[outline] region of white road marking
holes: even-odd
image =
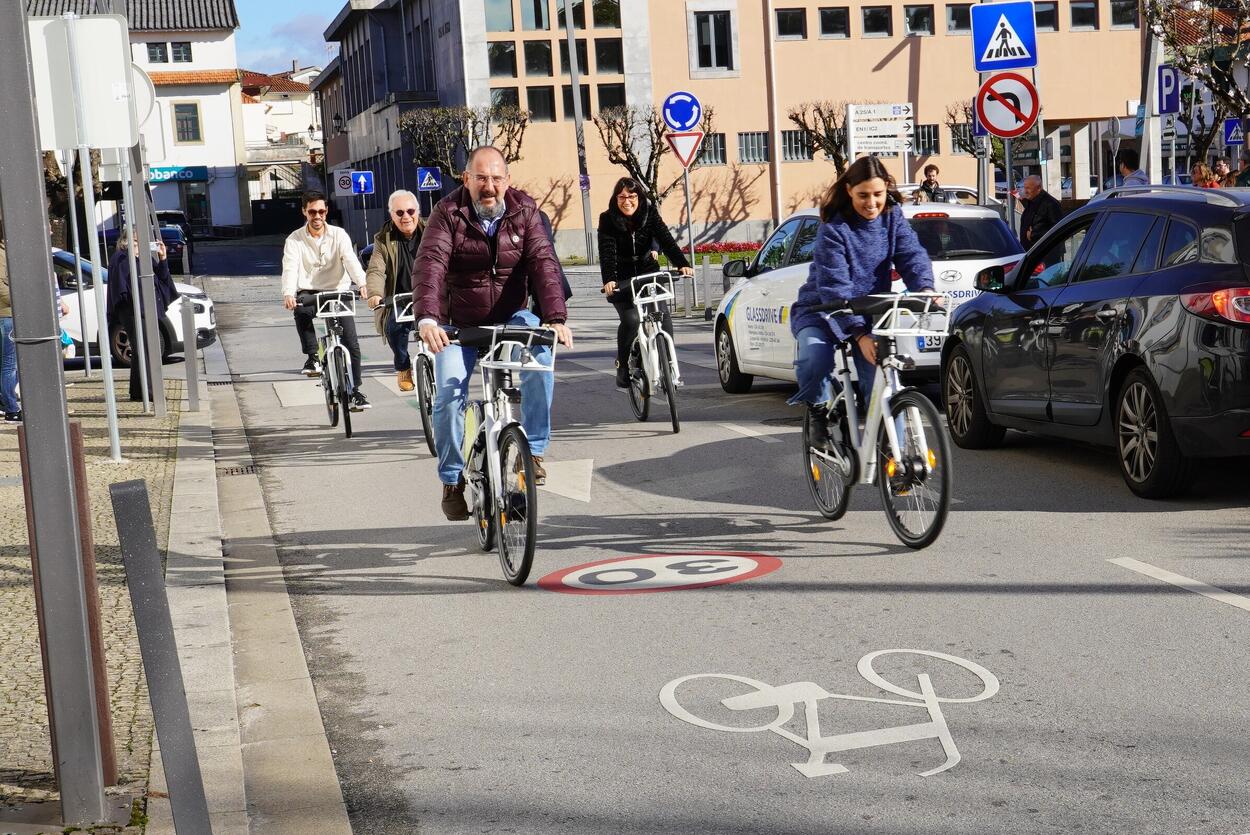
[[[1109,562],[1189,591],[1246,611],[1250,611],[1250,598],[1230,592],[1197,580],[1130,558],[1117,558],[1108,560]]]
[[[274,382],[273,387],[282,407],[286,408],[291,407],[325,404],[324,396],[318,382],[312,379],[290,381]]]
[[[720,426],[731,431],[744,436],[756,439],[765,443],[783,443],[780,439],[751,428],[723,422]]]
[[[567,498],[585,503],[590,503],[593,477],[593,459],[580,459],[569,461],[544,461],[544,467],[547,472],[547,481],[539,489]]]

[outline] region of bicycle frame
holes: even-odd
[[[671,337],[662,327],[663,305],[675,299],[672,274],[669,270],[636,276],[630,280],[634,307],[639,317],[641,360],[643,370],[647,377],[650,391],[656,391],[659,379],[659,353],[655,343],[661,338],[667,342],[674,385],[681,385],[680,369],[676,359],[675,345]]]
[[[354,317],[355,313],[354,293],[350,303],[343,299],[345,293],[335,292],[317,293],[316,300],[317,306],[315,319],[322,321],[324,331],[319,337],[323,350],[322,363],[328,366],[332,363],[344,363],[344,367],[350,369],[350,354],[341,340],[342,327],[339,317]],[[337,380],[337,375],[330,373],[330,381]],[[342,392],[344,404],[349,392]]]
[[[392,311],[397,323],[415,323],[415,313],[413,309],[413,294],[409,293],[395,295],[392,300]],[[419,335],[418,330],[414,326],[409,339],[417,343],[417,355],[427,355],[432,361],[434,356]]]

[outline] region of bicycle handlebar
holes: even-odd
[[[554,346],[556,339],[555,331],[544,328],[533,328],[505,325],[503,326],[442,326],[452,340],[463,347],[478,348],[488,348],[498,343],[507,341],[516,342],[529,346]]]
[[[849,313],[854,315],[877,316],[896,308],[916,313],[945,312],[945,308],[935,303],[935,299],[942,298],[943,294],[931,292],[922,292],[913,294],[882,294],[842,300],[813,306],[810,310],[815,313]]]

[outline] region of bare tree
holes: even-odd
[[[509,164],[520,159],[524,135],[530,120],[530,112],[512,106],[470,107],[460,106],[413,109],[403,114],[399,121],[399,131],[414,147],[414,163],[420,166],[436,166],[459,178],[462,163],[471,149],[484,145],[492,145],[500,150]]]
[[[682,178],[678,177],[660,188],[660,170],[663,157],[671,151],[666,137],[669,132],[658,109],[653,106],[645,107],[629,106],[604,110],[592,118],[611,163],[625,168],[629,175],[643,186],[649,199],[657,204],[675,190]],[[704,110],[699,129],[706,135],[714,131],[714,109],[709,107]],[[706,143],[693,163],[697,165],[706,150]]]
[[[846,116],[847,102],[816,101],[803,103],[791,108],[787,114],[788,119],[802,131],[813,149],[822,151],[827,159],[833,163],[838,176],[842,175],[848,166],[846,153],[847,143]]]
[[[1250,114],[1250,96],[1239,80],[1250,68],[1250,51],[1245,44],[1250,32],[1250,0],[1220,0],[1210,3],[1191,0],[1141,0],[1146,24],[1163,45],[1171,60],[1189,76],[1210,90],[1217,106],[1222,105],[1225,111],[1243,117]]]

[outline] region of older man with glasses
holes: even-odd
[[[388,199],[389,220],[374,237],[372,254],[366,271],[368,305],[373,309],[377,332],[385,338],[392,351],[399,389],[405,392],[412,391],[414,386],[409,347],[413,324],[409,322],[397,322],[385,301],[398,294],[412,293],[412,270],[422,235],[423,225],[416,196],[409,190],[396,190]]]
[[[328,223],[326,197],[321,192],[309,191],[302,196],[302,210],[307,222],[287,237],[284,247],[281,282],[285,308],[292,311],[306,361],[301,371],[308,376],[319,376],[318,347],[314,321],[316,309],[316,294],[320,292],[347,292],[354,284],[364,298],[366,290],[366,278],[347,231]],[[354,319],[343,316],[343,341],[351,357],[353,391],[351,409],[356,412],[372,407],[359,388],[362,378],[360,349]]]

